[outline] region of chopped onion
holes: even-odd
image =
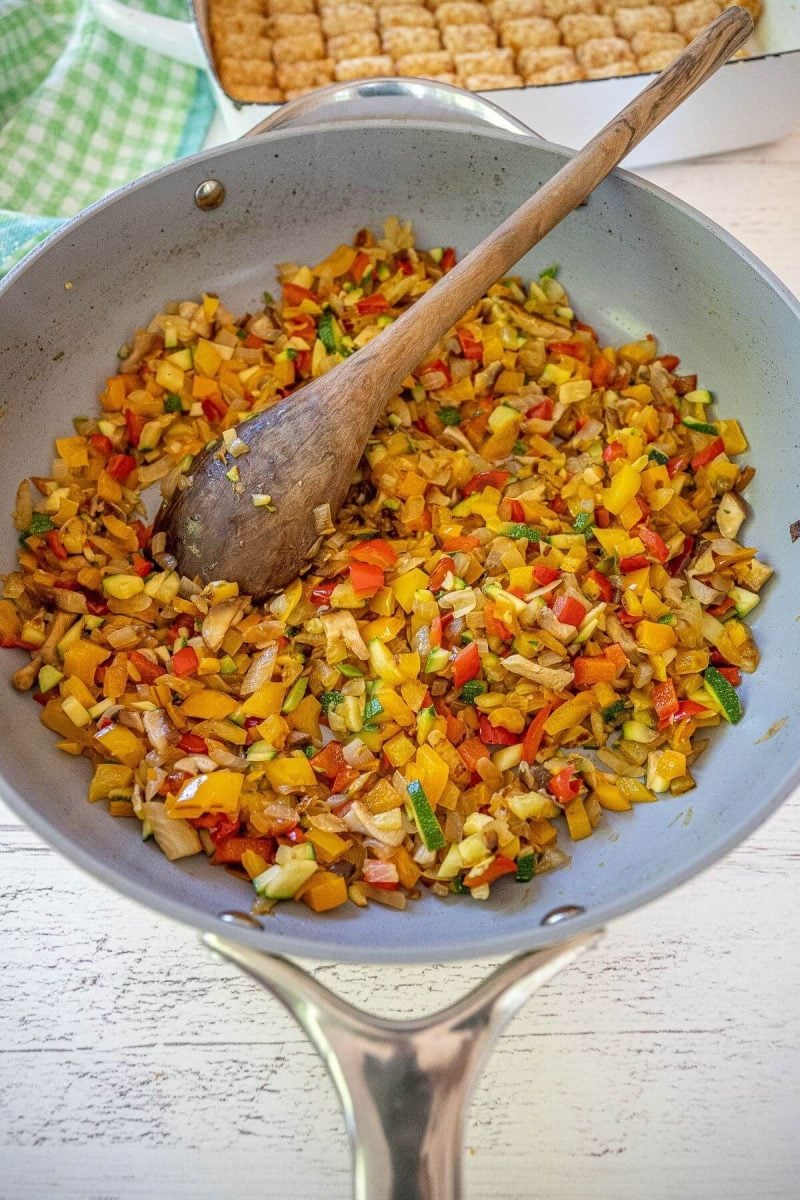
[[[248,696],[255,692],[264,684],[271,681],[278,648],[276,643],[272,643],[255,654],[243,679],[241,687],[241,695]]]

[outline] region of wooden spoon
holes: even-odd
[[[302,570],[319,535],[313,518],[314,507],[328,503],[334,516],[344,500],[367,440],[386,402],[464,312],[603,181],[620,160],[730,58],[754,30],[750,15],[739,6],[728,9],[688,46],[680,56],[530,198],[405,313],[354,356],[240,427],[250,452],[235,458],[242,486],[237,492],[226,475],[234,460],[220,461],[213,449],[197,457],[189,487],[175,494],[156,520],[183,575],[209,580],[237,581],[243,592],[259,598],[286,584]],[[276,511],[253,506],[252,493],[271,495]]]

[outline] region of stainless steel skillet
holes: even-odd
[[[747,495],[754,508],[747,538],[779,571],[754,624],[764,660],[745,686],[746,717],[704,756],[698,791],[609,819],[608,831],[574,847],[572,867],[527,886],[500,888],[489,905],[424,900],[402,915],[383,910],[320,919],[289,905],[260,928],[236,914],[250,903],[244,886],[198,860],[173,864],[86,800],[86,765],[58,754],[29,701],[0,686],[0,788],[19,815],[79,864],[124,892],[204,931],[206,942],[276,991],[307,1029],[332,1070],[355,1138],[356,1195],[363,1200],[450,1200],[459,1195],[461,1118],[468,1089],[494,1035],[525,997],[578,953],[608,919],[656,896],[716,860],[762,820],[800,779],[794,735],[799,710],[797,601],[800,590],[800,554],[788,529],[800,516],[800,485],[795,467],[800,441],[795,391],[800,374],[800,309],[764,268],[711,223],[650,187],[618,172],[521,266],[523,275],[557,260],[575,304],[610,339],[652,331],[718,394],[721,411],[743,421],[758,474]],[[306,122],[196,157],[128,188],[76,219],[6,279],[0,289],[0,509],[9,513],[18,477],[47,470],[52,440],[81,410],[91,410],[100,382],[114,367],[113,351],[164,302],[214,287],[244,311],[273,283],[272,263],[291,257],[303,262],[392,213],[414,220],[422,245],[452,244],[464,252],[559,166],[566,152],[533,139],[492,109],[491,124],[480,124],[474,96],[463,113],[455,93],[413,84],[406,100],[391,83],[354,89],[359,111],[328,95],[336,120],[304,110]],[[399,1025],[370,1020],[330,995],[282,956],[402,963],[520,953],[474,995],[438,1018]],[[2,562],[13,562],[13,533],[9,522]],[[368,107],[389,89],[391,110]]]

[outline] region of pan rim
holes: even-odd
[[[328,923],[309,923],[309,936],[272,932],[269,921],[263,931],[229,924],[163,892],[132,881],[105,860],[95,858],[87,846],[62,833],[6,779],[0,763],[0,795],[18,817],[61,854],[98,881],[153,910],[199,930],[220,934],[264,952],[330,962],[332,949],[336,961],[344,963],[417,963],[496,958],[559,943],[564,937],[598,927],[623,914],[639,908],[683,884],[725,856],[767,819],[800,783],[800,760],[746,820],[687,858],[680,869],[559,925],[544,927],[538,924],[504,933],[493,930],[491,947],[486,946],[480,934],[457,934],[452,942],[431,949],[401,941],[380,946],[332,943]],[[4,295],[44,253],[97,213],[174,173],[190,172],[269,139],[270,144],[337,131],[353,122],[327,122],[263,134],[245,142],[222,145],[166,166],[118,189],[77,214],[14,267],[0,284],[0,296]],[[800,304],[783,282],[739,241],[705,215],[658,186],[620,169],[613,176],[680,212],[735,253],[782,300],[796,320],[800,321]],[[554,153],[556,159],[570,156],[571,150],[504,130],[460,128],[433,119],[403,123],[417,133],[429,129],[453,136],[470,136],[530,145],[536,149]],[[388,130],[397,129],[397,122],[382,120],[365,123]]]

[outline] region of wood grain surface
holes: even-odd
[[[232,969],[212,961],[192,933],[102,888],[47,848],[0,804],[0,1200],[241,1200],[347,1200],[350,1184],[347,1144],[332,1088],[315,1054],[280,1006]],[[796,1200],[800,1177],[800,908],[797,897],[800,850],[800,793],[745,844],[693,883],[611,927],[603,944],[533,999],[503,1037],[477,1089],[469,1121],[466,1197],[478,1200]],[[775,147],[647,171],[647,176],[707,212],[762,257],[795,291],[800,290],[800,232],[797,220],[800,132]],[[350,999],[384,1015],[409,1015],[443,1006],[487,973],[488,963],[416,968],[318,966],[318,977]]]

